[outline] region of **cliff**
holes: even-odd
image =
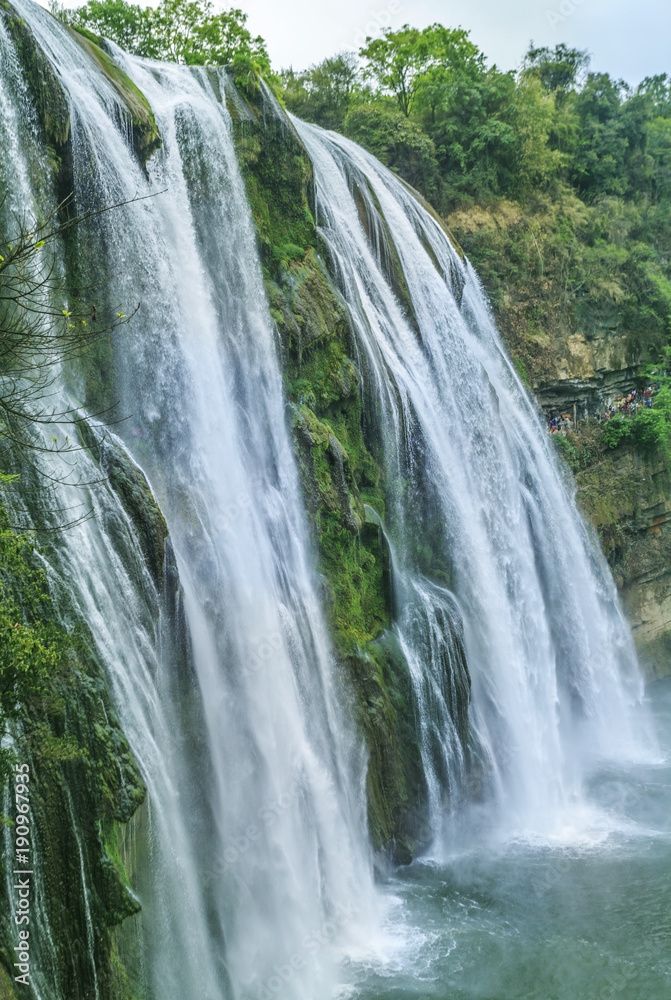
[[[633,291],[611,261],[595,257],[588,242],[608,205],[588,206],[568,190],[553,198],[540,195],[525,205],[507,200],[456,211],[448,217],[450,227],[477,269],[494,308],[497,322],[521,375],[548,416],[576,409],[579,420],[603,412],[609,402],[633,388],[649,346],[626,306],[633,294],[641,295],[640,287]]]
[[[32,508],[36,519],[42,503],[49,502],[48,484],[37,479],[28,488],[25,469],[21,479],[19,514],[12,509],[13,490],[6,493],[0,524],[0,610],[3,620],[0,648],[3,669],[26,653],[33,678],[30,691],[6,721],[1,775],[13,785],[15,766],[28,767],[29,779],[29,867],[32,871],[31,982],[45,983],[60,996],[139,997],[137,957],[139,926],[129,921],[141,908],[130,886],[135,854],[142,843],[144,784],[116,714],[107,677],[89,630],[60,575],[43,567],[58,565],[52,556],[58,533],[16,532],[11,523]],[[119,557],[132,563],[131,551],[124,546],[127,515],[150,567],[151,586],[137,578],[150,614],[157,616],[156,598],[165,590],[166,529],[144,477],[119,449],[103,440],[90,426],[80,424],[83,441],[109,491],[117,496]],[[13,954],[17,930],[5,899],[0,927],[0,997],[14,1000],[25,987],[14,985]],[[13,804],[6,798],[10,822],[5,828],[4,871],[15,862]]]
[[[670,673],[671,566],[667,522],[671,501],[671,482],[665,456],[624,443],[613,452],[605,448],[595,418],[618,398],[645,384],[643,374],[651,343],[640,321],[647,291],[624,270],[626,236],[633,223],[619,205],[606,202],[587,205],[567,190],[552,198],[540,195],[524,206],[510,200],[458,211],[449,216],[448,223],[480,272],[498,324],[518,370],[546,419],[566,412],[579,421],[560,451],[575,475],[579,507],[595,527],[612,570],[646,675],[651,679]],[[585,234],[609,214],[613,254],[598,257]],[[638,309],[630,308],[635,297]]]
[[[569,436],[569,443],[580,452],[592,448],[588,466],[576,469],[577,502],[596,528],[602,548],[611,567],[625,613],[630,624],[642,667],[650,680],[671,673],[671,536],[669,532],[669,514],[671,510],[671,474],[665,457],[657,452],[644,452],[626,443],[611,451],[600,452],[593,447],[599,433],[593,428]]]
[[[233,117],[236,143],[258,236],[269,304],[280,338],[286,395],[291,407],[294,442],[324,590],[326,609],[338,662],[354,691],[358,718],[369,752],[367,783],[370,830],[374,845],[398,862],[407,862],[426,838],[426,789],[415,728],[407,666],[389,629],[392,611],[387,548],[380,523],[385,501],[384,471],[376,458],[375,425],[365,419],[366,404],[346,308],[329,271],[329,262],[314,222],[311,162],[290,122],[269,91],[245,99],[230,86],[228,94],[229,109]]]

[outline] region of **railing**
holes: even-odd
[[[573,413],[562,413],[548,420],[548,432],[553,433],[559,433],[564,434],[577,429],[580,423],[588,423],[592,421],[601,424],[617,416],[625,418],[634,418],[641,409],[653,407],[653,400],[659,391],[660,385],[652,385],[641,391],[635,389],[625,397],[618,397],[610,405],[605,412],[601,411],[593,417],[587,415],[579,420],[577,413],[577,403],[573,403]]]

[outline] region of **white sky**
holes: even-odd
[[[326,3],[315,0],[217,0],[219,8],[239,7],[249,14],[248,27],[265,38],[274,67],[302,69],[342,49],[357,49],[367,34],[374,34],[383,25],[396,29],[406,22],[420,28],[437,21],[447,26],[470,28],[472,40],[483,50],[490,63],[495,62],[503,69],[517,68],[531,39],[538,45],[554,45],[560,42],[591,51],[593,71],[605,71],[634,85],[647,75],[671,71],[671,0],[516,0],[506,3],[501,0],[364,0],[330,0]],[[79,6],[74,0],[66,0],[68,6]]]

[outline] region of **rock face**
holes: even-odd
[[[609,401],[635,386],[643,351],[637,331],[629,326],[623,292],[615,279],[594,281],[588,262],[576,263],[580,250],[576,235],[586,225],[592,210],[565,192],[556,203],[538,194],[527,209],[515,202],[501,200],[491,207],[475,206],[457,211],[448,217],[449,226],[476,267],[490,298],[498,325],[521,374],[547,416],[575,410],[579,419],[602,412]]]
[[[53,152],[54,185],[59,203],[64,201],[72,195],[74,187],[72,163],[70,124],[70,110],[65,92],[47,57],[40,47],[31,29],[21,18],[8,0],[1,0],[0,11],[15,45],[34,104],[43,134],[44,145]],[[143,167],[162,142],[149,102],[126,74],[103,48],[105,41],[89,32],[65,28],[90,57],[92,74],[99,73],[112,88],[118,101],[118,116],[130,125],[134,148]]]
[[[569,339],[570,349],[558,362],[558,378],[540,382],[532,388],[541,408],[548,418],[563,413],[576,414],[578,420],[601,415],[616,398],[628,394],[633,387],[640,384],[639,368],[635,365],[619,368],[597,367],[604,360],[597,355],[598,346],[577,333]],[[605,351],[608,346],[614,351],[618,349],[611,345],[603,345]]]
[[[0,528],[0,584],[3,594],[10,587],[26,633],[37,623],[48,630],[54,666],[41,691],[26,702],[12,725],[16,759],[30,767],[30,813],[33,908],[41,908],[41,933],[31,945],[31,960],[54,992],[48,996],[69,997],[99,996],[105,1000],[129,1000],[140,995],[134,981],[139,928],[128,922],[141,908],[131,889],[132,857],[141,840],[135,833],[143,824],[136,814],[146,798],[144,784],[118,720],[92,636],[64,588],[45,573],[31,542],[4,526]],[[170,571],[164,521],[142,474],[123,452],[81,423],[82,437],[111,490],[116,492],[140,542],[152,580],[149,613],[158,618],[161,596],[169,604],[177,578]],[[12,950],[16,943],[15,929],[7,918],[0,925],[0,997],[14,1000],[23,993],[14,987]],[[39,484],[31,496],[40,504]],[[39,552],[50,561],[49,547]],[[3,900],[3,909],[9,915],[9,900]],[[118,556],[124,560],[124,550],[120,541]],[[3,757],[0,765],[15,767]],[[122,538],[125,519],[118,533]]]
[[[295,448],[324,587],[325,604],[336,656],[353,692],[356,715],[369,751],[367,779],[369,826],[374,845],[397,862],[408,862],[426,838],[427,791],[416,734],[408,668],[390,630],[392,607],[388,550],[379,522],[385,508],[384,472],[378,460],[375,426],[364,418],[366,403],[347,311],[329,272],[327,255],[313,220],[312,163],[286,115],[267,91],[246,100],[230,86],[226,95],[234,126],[234,134],[258,236],[270,310],[279,333],[286,394],[292,410]]]
[[[533,381],[532,388],[541,408],[548,417],[564,412],[575,413],[579,420],[602,414],[617,397],[628,394],[640,381],[640,367],[636,364],[624,364],[627,338],[615,328],[610,327],[604,320],[603,324],[585,326],[558,340],[553,347],[556,352],[554,359],[555,377],[546,377]]]
[[[599,271],[577,234],[586,233],[597,210],[565,192],[556,200],[537,194],[526,208],[504,199],[489,207],[475,205],[448,216],[450,227],[477,268],[493,307],[494,315],[518,370],[546,417],[567,413],[578,420],[578,434],[566,440],[569,461],[588,450],[594,453],[588,461],[576,463],[579,504],[596,528],[615,577],[648,676],[670,671],[669,612],[671,608],[671,576],[666,519],[671,500],[671,487],[663,457],[639,453],[624,444],[613,453],[594,446],[594,417],[620,396],[644,385],[642,367],[646,333],[636,326],[630,306],[634,292],[612,268]],[[636,302],[645,302],[645,294],[636,289]]]
[[[657,454],[645,456],[627,445],[610,454],[593,467],[577,474],[577,500],[596,527],[619,589],[623,606],[631,627],[641,663],[649,679],[671,674],[671,475],[664,457]]]

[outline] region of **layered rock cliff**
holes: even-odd
[[[614,260],[612,272],[580,258],[588,252],[575,234],[593,224],[593,215],[618,217],[610,235],[615,244],[628,229],[619,207],[605,204],[589,207],[567,192],[554,200],[540,196],[524,209],[517,203],[502,201],[490,208],[478,207],[453,213],[447,221],[479,269],[498,324],[517,367],[545,419],[567,413],[577,424],[561,452],[577,477],[577,498],[582,511],[593,522],[613,572],[646,674],[652,678],[671,671],[669,620],[671,605],[671,567],[666,518],[671,504],[671,485],[665,456],[623,444],[613,452],[601,446],[601,430],[595,421],[613,402],[645,384],[646,335],[635,323],[628,301],[632,294]],[[639,304],[646,293],[637,287]]]
[[[639,654],[640,661],[649,680],[668,675],[671,670],[671,533],[669,529],[669,517],[671,513],[671,476],[665,456],[655,452],[647,454],[625,443],[613,451],[595,454],[589,465],[576,473],[578,504],[596,527],[601,545],[611,567]],[[569,437],[579,449],[588,437],[594,438],[598,432],[583,429],[583,433]]]

